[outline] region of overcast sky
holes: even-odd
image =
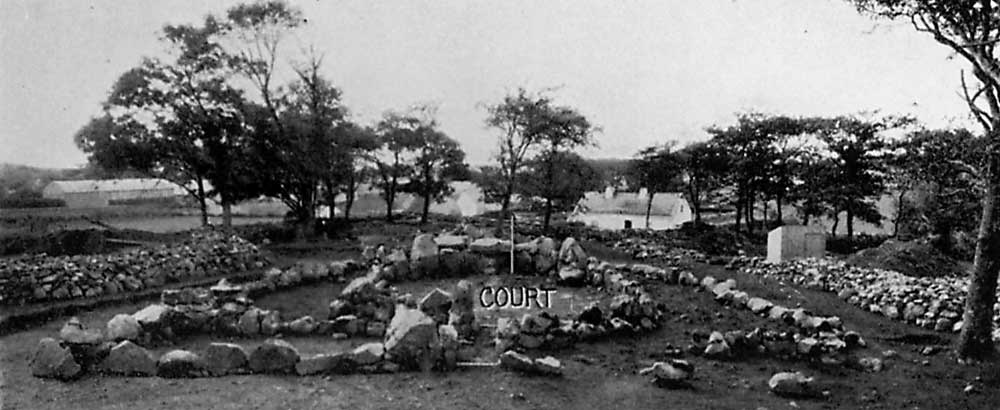
[[[598,137],[599,147],[584,153],[596,157],[629,157],[642,147],[669,139],[687,142],[706,138],[704,127],[731,123],[735,112],[750,110],[796,115],[835,115],[875,109],[888,113],[910,113],[932,126],[970,125],[965,105],[958,95],[960,60],[950,60],[946,49],[902,23],[876,22],[859,14],[843,0],[503,1],[323,1],[298,3],[309,23],[290,44],[312,45],[325,54],[325,72],[341,90],[354,118],[369,123],[387,109],[401,109],[419,101],[439,103],[438,119],[444,131],[462,143],[471,164],[486,164],[495,150],[495,134],[483,125],[485,114],[482,104],[495,102],[517,87],[558,87],[556,101],[576,107],[604,131]],[[0,161],[50,167],[79,166],[87,160],[72,142],[72,134],[100,111],[100,104],[117,76],[140,61],[141,57],[160,54],[159,29],[166,23],[196,22],[209,13],[218,13],[234,2],[166,1],[0,0]]]

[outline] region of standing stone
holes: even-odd
[[[768,241],[766,262],[779,263],[785,261],[804,258],[820,258],[824,256],[826,236],[824,232],[817,232],[814,228],[798,225],[785,225],[768,232]]]
[[[475,321],[475,315],[474,311],[475,307],[474,290],[471,283],[466,280],[460,280],[456,286],[448,319],[448,324],[454,326],[461,338],[474,338],[478,331]]]
[[[538,241],[537,252],[534,256],[535,269],[538,274],[543,275],[547,275],[553,271],[557,265],[559,255],[556,243],[552,238],[542,237],[535,240]]]
[[[459,338],[457,330],[452,325],[441,325],[438,329],[438,334],[442,349],[442,367],[447,370],[455,368],[458,360]]]
[[[196,377],[201,375],[204,369],[203,363],[198,355],[192,352],[185,350],[174,350],[164,354],[157,362],[157,373],[160,377],[173,378]]]
[[[560,249],[558,257],[561,266],[573,266],[582,270],[586,268],[588,258],[586,253],[576,240],[574,237],[568,237],[563,242]]]
[[[116,345],[111,349],[109,354],[100,365],[101,370],[112,374],[116,374],[128,376],[152,376],[156,374],[157,370],[157,364],[152,354],[144,348],[128,340],[125,340]]]
[[[298,351],[290,344],[284,340],[276,339],[269,339],[252,352],[249,358],[249,367],[255,373],[272,373],[285,374],[294,372],[296,363],[300,360]]]
[[[53,378],[63,380],[69,380],[77,377],[82,373],[82,369],[80,365],[76,363],[69,349],[60,345],[59,341],[51,338],[43,338],[39,343],[39,345],[30,363],[33,375],[37,377],[48,378]]]
[[[249,360],[246,350],[240,345],[229,343],[211,343],[206,350],[204,356],[204,364],[209,373],[213,375],[219,376],[236,373],[247,367]]]
[[[138,340],[141,330],[140,324],[133,316],[126,314],[118,314],[108,321],[107,326],[107,338],[112,341],[131,340]]]
[[[439,250],[438,246],[435,242],[432,234],[422,234],[416,236],[413,241],[410,254],[411,270],[411,275],[415,276],[414,279],[436,275],[439,267],[439,260],[438,256]]]
[[[386,333],[385,346],[388,359],[408,368],[418,368],[425,371],[430,370],[437,358],[440,347],[437,326],[433,320],[421,311],[400,305],[396,307],[395,313]]]

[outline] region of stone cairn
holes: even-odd
[[[194,232],[183,242],[153,247],[139,247],[109,254],[65,256],[30,255],[0,259],[0,305],[22,304],[96,297],[143,290],[192,279],[233,272],[241,272],[264,267],[266,263],[256,246],[236,236],[213,231]]]
[[[768,263],[759,258],[745,258],[735,258],[728,266],[752,274],[790,282],[810,288],[837,294],[839,298],[864,310],[928,329],[943,332],[959,332],[963,325],[961,318],[962,306],[967,290],[967,278],[944,277],[940,278],[908,276],[902,273],[888,270],[864,268],[849,265],[844,262],[831,259],[808,259],[789,261],[778,264]],[[994,307],[994,323],[1000,325],[1000,301]],[[994,334],[994,340],[1000,340],[1000,327]]]

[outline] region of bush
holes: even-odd
[[[890,235],[881,235],[859,234],[849,238],[845,236],[828,237],[826,244],[826,251],[838,254],[851,254],[864,249],[874,248],[879,246],[891,237]]]

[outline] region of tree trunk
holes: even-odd
[[[199,205],[200,205],[201,221],[202,226],[204,227],[209,225],[208,217],[207,202],[204,185],[204,180],[199,176],[197,180],[198,195]]]
[[[737,233],[741,232],[742,202],[742,196],[738,194],[737,199],[735,206],[735,230]]]
[[[854,238],[853,237],[853,203],[849,201],[846,208],[846,221],[847,235],[848,239]]]
[[[355,197],[357,186],[355,176],[353,170],[350,174],[347,189],[345,193],[344,218],[345,222],[349,222],[350,218],[351,211]],[[332,207],[331,210],[332,213]]]
[[[552,211],[552,202],[551,198],[546,198],[546,203],[543,222],[543,230],[548,231],[550,224],[551,215]]]
[[[897,200],[897,206],[896,215],[894,219],[893,236],[894,238],[898,238],[899,234],[899,226],[903,219],[904,205],[904,196],[906,192],[906,189],[901,189],[898,195]]]
[[[784,224],[783,215],[782,202],[782,197],[783,196],[779,195],[776,198],[776,206],[777,218],[778,226],[783,226]]]
[[[973,359],[988,358],[994,354],[994,344],[992,340],[993,318],[993,308],[996,301],[996,291],[1000,261],[1000,227],[996,218],[1000,201],[997,197],[1000,193],[1000,164],[993,154],[987,170],[988,183],[983,201],[983,206],[974,260],[963,317],[963,327],[959,336],[957,350],[959,357]]]
[[[831,233],[831,237],[836,237],[837,233],[837,229],[840,221],[839,214],[839,212],[838,212],[834,214],[834,222],[832,226]]]
[[[746,201],[745,208],[746,206],[747,229],[747,233],[751,235],[754,231],[754,219],[753,210],[755,199],[752,192],[746,196]]]
[[[431,199],[431,195],[429,191],[425,191],[423,197],[423,205],[421,219],[421,224],[427,224],[429,217],[429,211]]]
[[[651,192],[648,194],[648,198],[645,219],[645,227],[647,230],[650,229],[650,221],[651,209],[655,193],[656,192]]]
[[[223,216],[223,227],[228,230],[228,229],[232,228],[232,203],[228,200],[224,200],[222,204]]]

